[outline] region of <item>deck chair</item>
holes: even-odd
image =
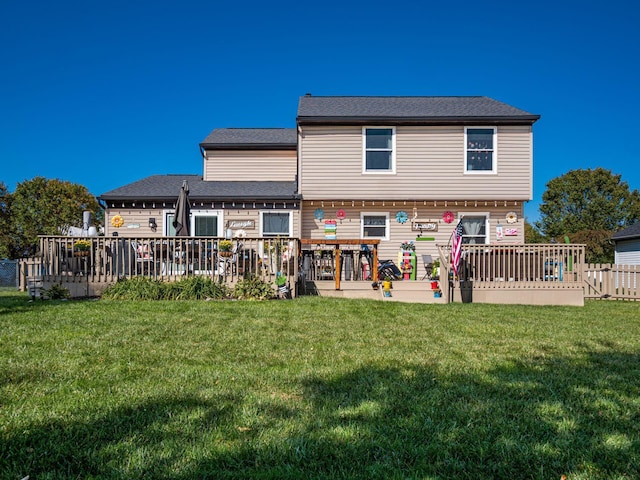
[[[131,245],[134,255],[136,273],[150,275],[155,272],[155,266],[152,248],[149,244],[132,241]]]
[[[421,280],[423,280],[426,278],[431,278],[431,275],[433,266],[433,262],[432,255],[427,254],[423,254],[422,259],[423,265],[425,269],[425,273]]]

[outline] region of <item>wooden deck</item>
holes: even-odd
[[[294,296],[309,294],[337,297],[379,299],[385,301],[428,303],[470,302],[479,303],[514,303],[544,305],[583,305],[585,294],[584,245],[505,245],[501,244],[463,245],[460,268],[455,279],[449,261],[449,246],[437,245],[440,271],[442,298],[435,298],[429,278],[422,279],[423,267],[417,262],[410,280],[395,280],[391,296],[385,296],[382,289],[374,290],[371,283],[377,281],[377,254],[378,240],[303,240],[292,238],[249,238],[233,239],[234,251],[227,253],[218,250],[221,238],[189,237],[157,237],[153,238],[91,237],[88,249],[79,249],[78,237],[41,237],[40,255],[24,265],[22,275],[23,285],[48,287],[57,282],[68,288],[73,297],[99,296],[103,290],[120,279],[142,276],[164,281],[173,281],[189,276],[206,276],[231,285],[251,274],[275,285],[276,275],[287,275],[289,285],[305,285],[293,292]],[[625,281],[625,291],[633,290],[632,298],[637,296],[636,279]],[[589,278],[592,290],[604,286],[603,281],[595,282],[592,273]],[[454,288],[449,290],[449,278]]]

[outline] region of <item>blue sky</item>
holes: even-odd
[[[548,181],[573,169],[603,166],[620,175],[634,189],[640,189],[635,118],[639,110],[640,7],[629,1],[480,2],[476,1],[438,2],[323,1],[224,2],[206,1],[20,1],[0,0],[0,180],[13,192],[17,183],[38,176],[67,180],[85,185],[95,196],[152,174],[203,172],[198,145],[212,129],[223,127],[294,127],[298,98],[308,92],[318,95],[486,95],[543,117],[534,126],[534,200],[526,206],[526,215],[531,220],[538,218],[538,205]]]

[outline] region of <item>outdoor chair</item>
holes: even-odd
[[[425,278],[431,279],[431,275],[433,266],[433,262],[432,255],[427,254],[423,254],[422,259],[423,265],[425,269],[425,273],[421,279],[422,280],[427,279]]]
[[[136,273],[150,275],[154,273],[155,269],[153,250],[149,244],[132,241],[131,246],[134,253],[135,265]]]

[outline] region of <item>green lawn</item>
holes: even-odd
[[[0,301],[0,479],[137,478],[186,480],[199,478],[512,479],[595,479],[640,478],[640,303],[588,302],[584,308],[486,305],[474,304],[430,305],[358,300],[304,298],[292,301],[251,302],[231,301],[75,301],[29,302],[25,295],[3,292]]]

